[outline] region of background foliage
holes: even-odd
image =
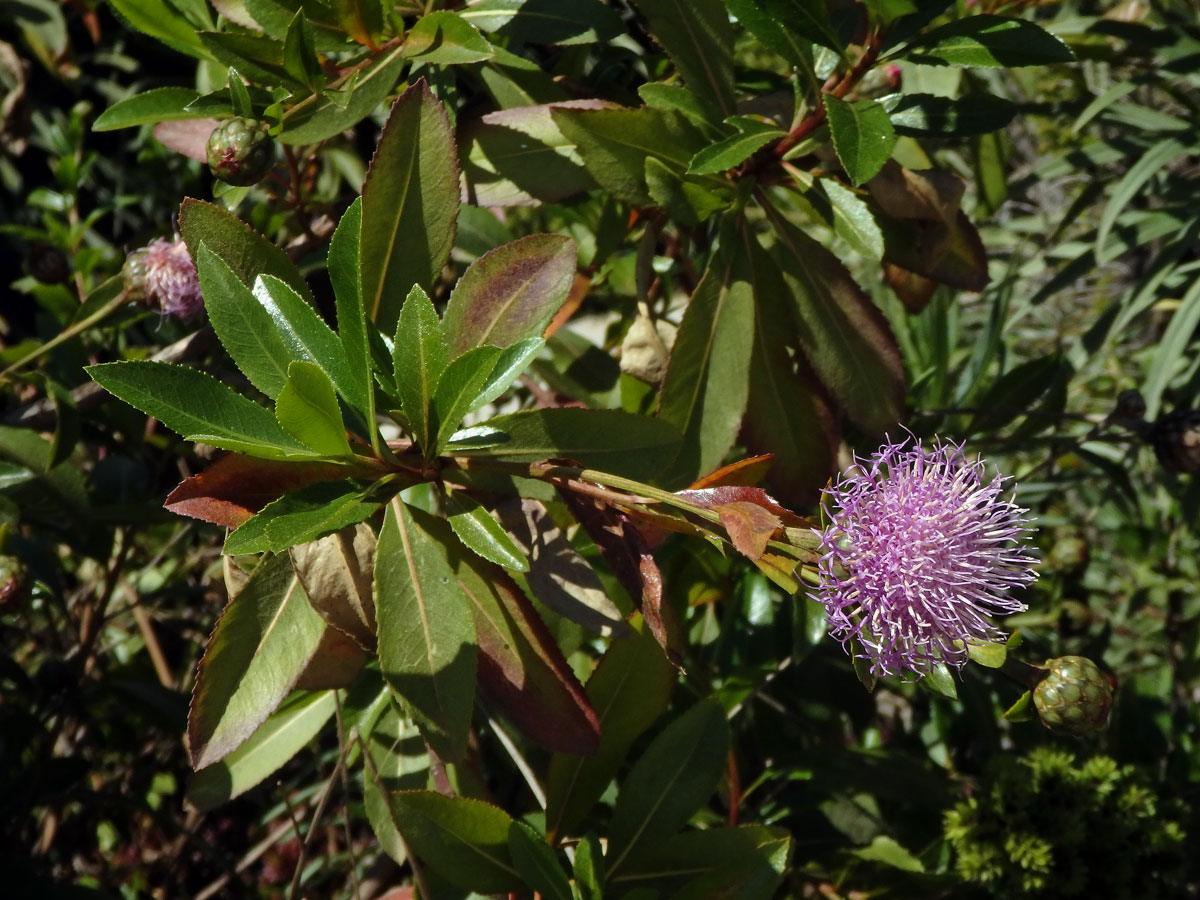
[[[1198,630],[1196,397],[1198,24],[1192,4],[765,0],[430,4],[269,0],[31,0],[3,7],[3,238],[11,274],[2,305],[0,803],[7,881],[16,896],[379,896],[390,887],[436,897],[511,891],[554,897],[1075,896],[1110,846],[1139,846],[1105,882],[1153,896],[1193,897],[1200,874],[1178,848],[1196,832]],[[1023,690],[989,667],[866,691],[802,588],[806,521],[828,476],[898,426],[961,440],[1018,481],[1018,501],[1035,512],[1043,564],[1011,653],[1032,662],[1075,652],[1099,661],[1119,685],[1109,729],[1079,741],[1003,715]],[[133,301],[121,272],[130,251],[176,231],[187,242],[205,293],[206,316],[180,321]],[[253,186],[216,181],[202,164],[209,131],[237,115],[266,121],[276,145],[270,170]],[[761,453],[775,454],[677,494],[714,468]]]

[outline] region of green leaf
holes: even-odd
[[[421,17],[407,34],[403,47],[405,56],[416,61],[439,65],[469,64],[489,59],[494,55],[492,45],[470,24],[461,16],[451,11],[437,11]]]
[[[290,364],[287,380],[276,401],[276,419],[282,427],[315,452],[323,456],[338,457],[354,457],[347,440],[340,410],[332,382],[319,366],[305,360],[295,360]]]
[[[923,34],[909,45],[907,57],[917,62],[970,67],[1014,67],[1072,62],[1076,57],[1063,41],[1030,21],[987,14],[970,16],[941,26]]]
[[[284,64],[284,42],[260,34],[210,31],[201,31],[198,36],[202,44],[212,57],[224,65],[235,69],[252,82],[261,86],[282,87],[292,92],[303,94],[308,92],[304,82],[289,73]]]
[[[311,291],[300,272],[283,251],[220,206],[187,197],[180,206],[179,228],[194,261],[202,243],[218,256],[247,287],[252,287],[259,275],[271,275],[283,281],[309,303],[316,305]]]
[[[944,663],[939,662],[932,665],[928,671],[921,680],[921,684],[928,689],[951,700],[958,700],[957,688],[952,674],[948,666]]]
[[[651,201],[645,182],[646,157],[655,157],[676,172],[684,172],[695,154],[709,143],[698,130],[682,114],[650,108],[630,109],[578,109],[557,105],[552,108],[552,117],[562,135],[573,144],[587,171],[603,189],[630,203],[648,205]]]
[[[521,572],[529,571],[528,559],[511,537],[485,508],[459,492],[447,494],[445,501],[448,520],[455,533],[466,547],[485,559],[511,570]]]
[[[506,348],[524,339],[539,338],[555,313],[568,298],[576,271],[577,246],[571,239],[560,235],[540,234],[524,237],[484,254],[470,265],[452,292],[445,314],[444,325],[451,358],[457,357],[469,349],[485,345]]]
[[[312,29],[308,22],[303,9],[298,9],[291,20],[285,36],[282,54],[282,64],[287,73],[306,86],[310,91],[319,89],[324,86],[325,79],[314,43]]]
[[[1165,169],[1169,163],[1188,152],[1184,144],[1173,138],[1158,142],[1146,150],[1111,189],[1110,196],[1101,215],[1096,234],[1095,251],[1096,260],[1100,263],[1108,262],[1126,249],[1123,243],[1109,244],[1109,236],[1118,216],[1127,211],[1133,198],[1148,181]]]
[[[234,362],[251,383],[270,398],[275,399],[286,382],[288,367],[295,357],[276,329],[270,315],[254,294],[223,261],[202,242],[196,255],[196,268],[209,319],[221,342]]]
[[[894,129],[886,111],[877,101],[867,99],[850,102],[841,100],[828,93],[823,95],[835,151],[852,183],[857,186],[872,178],[890,158],[896,142]]]
[[[4,462],[0,462],[0,491],[23,483],[38,477],[34,472],[23,466]]]
[[[990,668],[1001,668],[1006,662],[1008,647],[1003,643],[988,641],[969,641],[967,647],[971,660],[980,665]]]
[[[196,772],[188,782],[187,798],[202,811],[210,810],[246,792],[275,772],[306,746],[334,714],[336,701],[333,691],[297,692],[273,713],[236,749],[219,761]]]
[[[897,134],[920,137],[929,135],[948,136],[968,136],[988,133],[1005,127],[1016,115],[1017,107],[1011,101],[987,93],[977,93],[956,99],[926,94],[906,94],[888,109],[890,119]]]
[[[197,99],[196,90],[180,87],[164,87],[146,90],[115,103],[98,116],[92,125],[92,130],[100,132],[147,124],[156,124],[166,121],[185,120],[202,117],[187,110],[187,106]]]
[[[522,411],[492,418],[483,426],[500,441],[478,451],[465,448],[455,451],[467,456],[488,457],[530,462],[563,457],[574,459],[586,466],[644,481],[663,468],[673,457],[681,438],[676,427],[668,422],[618,411],[563,407]]]
[[[545,345],[543,338],[528,338],[513,344],[502,351],[493,368],[477,395],[469,405],[468,411],[473,411],[499,397],[524,371]]]
[[[360,239],[361,217],[361,198],[356,198],[344,214],[331,239],[327,259],[327,269],[335,293],[338,333],[351,381],[347,398],[355,408],[362,412],[368,428],[374,429],[375,411],[371,355],[368,342],[367,320],[362,302],[360,280],[361,264]]]
[[[459,200],[459,174],[453,137],[444,109],[422,79],[408,89],[396,101],[381,136],[363,187],[361,245],[363,303],[370,319],[387,334],[394,329],[402,303],[415,283],[430,291],[447,260],[453,243]]]
[[[702,830],[687,830],[670,836],[632,868],[621,880],[650,880],[672,899],[706,900],[713,897],[768,900],[773,894],[774,886],[787,870],[790,836],[784,828],[761,825],[744,825],[733,827],[712,827]],[[686,887],[678,892],[674,890],[680,882],[686,882]]]
[[[283,114],[279,139],[282,143],[294,145],[317,143],[337,135],[356,124],[377,109],[394,87],[407,60],[403,54],[402,45],[379,55],[360,71],[356,71],[348,80],[331,86],[322,92],[309,95]]]
[[[557,852],[549,846],[534,829],[522,822],[514,821],[510,827],[508,838],[508,846],[511,859],[526,885],[547,900],[574,900],[570,885]]]
[[[211,376],[183,366],[151,361],[130,361],[103,364],[87,367],[88,374],[108,392],[161,421],[169,428],[190,440],[201,441],[212,446],[266,458],[311,457],[312,453],[278,425],[271,411],[238,394]]]
[[[568,45],[585,44],[611,40],[624,32],[624,26],[616,11],[597,0],[483,0],[467,7],[460,15],[482,31],[499,33],[515,44],[549,44]]]
[[[1163,332],[1146,373],[1142,388],[1147,410],[1147,418],[1152,419],[1156,417],[1160,408],[1163,394],[1171,380],[1183,366],[1191,366],[1194,362],[1194,350],[1189,351],[1197,328],[1200,324],[1200,278],[1195,278],[1191,283]]]
[[[252,101],[247,87],[236,69],[231,67],[228,74],[228,91],[233,114],[237,116],[253,117],[254,113]]]
[[[603,900],[604,886],[604,874],[603,851],[596,834],[588,833],[576,843],[573,870],[574,881],[580,895],[579,900]]]
[[[681,74],[689,89],[713,102],[724,116],[734,113],[733,32],[722,0],[636,0],[635,6],[646,17],[650,32],[663,47]]]
[[[375,585],[380,664],[385,678],[401,698],[438,754],[449,760],[459,760],[465,751],[475,692],[476,662],[476,635],[470,606],[447,558],[447,548],[429,534],[429,529],[420,523],[429,516],[395,498],[389,503],[376,550]]]
[[[762,147],[784,136],[787,132],[777,129],[770,129],[762,131],[742,133],[728,137],[713,144],[698,152],[689,163],[687,173],[693,175],[716,174],[735,167],[747,159]]]
[[[856,194],[832,179],[821,179],[821,184],[832,209],[834,230],[850,247],[870,260],[877,260],[883,257],[885,246],[882,232],[869,206]]]
[[[447,364],[448,353],[443,324],[427,294],[418,286],[413,286],[400,312],[393,347],[394,372],[397,392],[413,438],[430,459],[437,450],[436,421],[434,417],[434,395]]]
[[[748,399],[750,358],[753,336],[754,297],[750,284],[734,276],[734,254],[724,250],[713,256],[686,310],[672,349],[662,391],[659,417],[676,425],[684,436],[671,473],[687,483],[719,466],[737,438]]]
[[[855,849],[851,852],[860,859],[882,863],[908,872],[923,873],[925,868],[921,861],[895,840],[885,835],[876,835],[867,847]]]
[[[455,432],[494,369],[501,353],[497,347],[481,346],[470,350],[455,359],[446,367],[437,386],[433,401],[434,417],[437,431],[435,445],[426,448],[428,459],[440,453]]]
[[[651,852],[664,840],[680,828],[714,791],[725,765],[729,747],[729,728],[723,707],[715,700],[705,700],[697,704],[665,728],[653,741],[622,783],[614,810],[610,832],[607,872],[610,877],[641,855]]]
[[[714,214],[730,207],[733,201],[733,190],[713,191],[703,184],[700,179],[681,176],[654,157],[647,157],[645,163],[645,178],[647,189],[654,202],[663,208],[669,216],[684,225],[694,226],[706,220]]]
[[[312,306],[286,284],[274,276],[264,275],[255,280],[253,294],[270,318],[283,343],[289,350],[293,360],[302,360],[316,365],[329,377],[337,391],[351,404],[357,399],[356,382],[341,342]]]
[[[390,796],[393,815],[410,849],[433,871],[450,883],[467,890],[488,894],[522,890],[526,886],[514,866],[508,848],[508,835],[514,821],[501,809],[481,801],[459,797],[447,797],[431,791],[399,791]]]
[[[398,863],[407,862],[407,851],[392,813],[390,797],[394,791],[423,788],[429,779],[430,757],[419,731],[398,709],[389,689],[385,688],[378,701],[384,704],[382,712],[373,724],[359,726],[365,737],[367,753],[363,782],[365,812],[381,848]]]
[[[317,482],[295,490],[266,505],[263,509],[228,535],[223,546],[227,556],[267,551],[281,552],[297,544],[304,543],[362,521],[375,513],[381,503],[359,484],[349,480]]]
[[[679,111],[695,124],[702,127],[715,127],[721,122],[722,116],[712,104],[681,85],[656,82],[649,82],[639,86],[638,93],[646,106],[665,111]]]
[[[189,750],[193,767],[200,769],[222,759],[248,738],[287,695],[317,650],[327,623],[312,609],[286,554],[265,559],[222,613],[205,652],[197,676],[188,723]]]
[[[815,43],[832,51],[839,56],[844,56],[845,48],[831,22],[829,13],[824,0],[726,0],[726,6],[742,25],[755,35],[762,44],[787,59],[793,65],[809,71],[812,67],[812,44]]]
[[[211,55],[202,44],[196,30],[181,15],[162,0],[110,0],[110,5],[120,18],[133,28],[159,40],[173,49],[190,56],[203,60],[212,59]]]
[[[882,433],[898,421],[903,407],[904,375],[900,354],[886,321],[838,259],[809,236],[774,214],[770,216],[778,241],[770,252],[787,285],[801,350],[820,379],[855,423],[871,432]]]
[[[1033,714],[1029,711],[1032,704],[1032,691],[1027,689],[1003,714],[1003,718],[1008,721],[1017,722],[1028,721],[1032,720]]]
[[[547,833],[554,838],[573,833],[603,792],[626,758],[631,745],[665,710],[676,676],[675,670],[646,628],[614,641],[601,659],[586,686],[587,695],[599,719],[600,745],[593,755],[586,757],[560,753],[552,756],[546,783],[547,804],[546,811]]]

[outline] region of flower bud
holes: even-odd
[[[1087,658],[1078,656],[1066,656],[1045,661],[1047,673],[1033,690],[1033,702],[1044,725],[1056,734],[1081,735],[1100,730],[1106,724],[1112,700],[1112,686],[1096,664]]]
[[[209,136],[206,146],[207,161],[214,175],[227,183],[238,186],[247,186],[255,184],[268,172],[274,162],[274,142],[265,123],[245,117],[234,117],[219,123]]]
[[[205,308],[195,269],[184,241],[178,238],[171,241],[159,238],[128,256],[123,272],[128,299],[145,302],[157,311],[183,319],[194,317]]]

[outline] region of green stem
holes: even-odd
[[[88,317],[73,323],[57,335],[0,372],[0,381],[6,380],[16,371],[105,319],[128,301],[127,290],[123,289],[117,296]]]

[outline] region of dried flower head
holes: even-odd
[[[819,597],[826,608],[832,634],[845,644],[856,639],[874,675],[925,674],[937,661],[962,666],[968,658],[967,641],[997,640],[1001,635],[986,616],[1023,611],[1025,604],[1006,595],[1007,590],[1033,582],[1035,560],[1022,546],[1030,531],[1023,509],[1000,497],[1006,479],[996,476],[986,483],[983,462],[968,463],[959,444],[936,442],[931,450],[909,440],[885,444],[869,459],[859,459],[826,494],[836,509],[829,512],[829,525],[820,533],[821,547]]]
[[[131,254],[126,266],[126,279],[132,292],[141,296],[162,313],[180,318],[190,318],[200,313],[205,308],[194,265],[183,240],[179,238],[170,241],[159,238]]]

